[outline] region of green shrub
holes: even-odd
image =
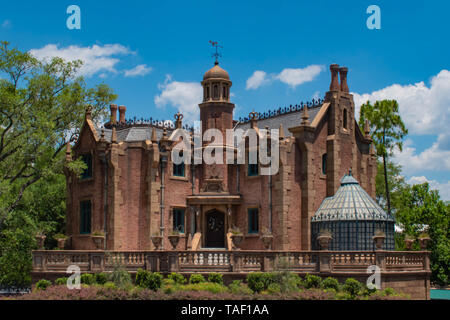
[[[169,279],[173,280],[175,284],[179,284],[181,285],[186,283],[186,278],[182,275],[178,273],[172,272],[174,273],[172,273],[168,275],[168,279]]]
[[[314,275],[306,274],[304,282],[305,287],[309,289],[310,288],[320,288],[321,286],[322,281],[321,277]]]
[[[360,282],[353,278],[347,278],[343,286],[343,290],[349,294],[353,297],[355,297],[359,292],[362,288],[362,284]]]
[[[120,266],[115,266],[113,272],[108,276],[108,280],[113,282],[117,288],[128,288],[132,286],[132,282],[130,274],[124,268]]]
[[[242,283],[242,280],[234,280],[229,286],[230,291],[234,294],[241,294],[246,295],[254,293],[252,291],[246,284]]]
[[[337,279],[330,277],[328,277],[322,281],[322,287],[326,289],[333,289],[336,291],[340,290],[339,289],[339,283]]]
[[[44,279],[39,280],[36,284],[36,287],[35,285],[36,290],[46,290],[48,287],[52,285],[53,284],[49,281]]]
[[[252,291],[256,292],[260,292],[263,290],[267,290],[268,286],[271,284],[276,282],[276,278],[277,278],[276,274],[272,273],[252,272],[247,275],[247,280],[248,286]]]
[[[105,287],[103,288],[110,289],[116,289],[116,287],[115,283],[111,281],[107,281],[103,286]]]
[[[205,282],[201,282],[199,283],[183,285],[179,287],[179,290],[184,291],[207,291],[216,294],[226,292],[228,291],[228,288],[222,285],[217,283]]]
[[[81,284],[91,285],[95,284],[95,275],[93,274],[85,273],[81,275]]]
[[[107,274],[102,272],[103,273],[99,273],[95,274],[95,282],[100,285],[104,285],[108,280],[108,276]]]
[[[281,292],[281,288],[279,284],[277,283],[272,283],[268,286],[267,291],[272,294],[275,293],[279,293]]]
[[[149,273],[146,287],[149,289],[156,291],[160,288],[162,283],[163,277],[159,272],[152,272],[154,273]]]
[[[222,286],[223,282],[223,278],[222,274],[218,273],[210,273],[208,277],[208,282],[221,284]]]
[[[58,285],[66,285],[67,283],[68,278],[66,277],[60,277],[62,278],[58,278],[55,280],[55,284]]]
[[[189,282],[190,284],[194,284],[201,283],[206,281],[204,277],[202,276],[204,275],[198,274],[191,274],[190,279],[189,277]]]
[[[143,288],[147,287],[148,283],[148,277],[150,273],[150,272],[139,268],[137,271],[135,281],[136,286]]]
[[[395,295],[396,293],[394,289],[389,287],[387,288],[386,288],[382,291],[382,295],[385,296]]]

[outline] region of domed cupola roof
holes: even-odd
[[[311,222],[328,221],[347,221],[351,220],[394,221],[394,219],[381,208],[367,193],[359,184],[357,180],[352,176],[350,170],[349,174],[344,176],[341,180],[341,185],[333,197],[329,197],[324,199],[320,207],[312,218]]]
[[[203,80],[214,79],[219,79],[230,80],[230,78],[228,72],[226,71],[217,64],[219,63],[216,62],[214,67],[209,70],[204,74],[203,79]]]

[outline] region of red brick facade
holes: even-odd
[[[117,105],[111,105],[111,119],[103,132],[95,127],[88,111],[79,138],[72,151],[68,149],[67,162],[89,152],[92,156],[92,178],[80,179],[67,170],[67,234],[71,236],[71,249],[96,249],[92,236],[93,231],[102,231],[105,235],[107,250],[148,250],[154,248],[150,238],[155,232],[162,232],[164,249],[171,247],[167,236],[173,228],[173,209],[184,209],[184,231],[177,249],[192,249],[208,247],[208,213],[218,210],[224,219],[222,229],[224,248],[228,248],[227,230],[236,225],[244,234],[243,249],[265,249],[260,237],[263,229],[272,227],[273,241],[272,250],[310,250],[310,220],[325,197],[333,195],[339,186],[340,179],[351,167],[353,175],[371,196],[375,197],[376,162],[369,132],[362,133],[356,122],[354,101],[346,82],[346,69],[331,64],[332,82],[324,100],[319,106],[301,111],[302,120],[287,129],[289,134],[280,137],[280,165],[278,173],[270,177],[261,175],[248,176],[248,165],[188,165],[184,169],[184,177],[174,176],[170,150],[174,143],[169,140],[170,130],[164,130],[158,139],[155,128],[149,124],[146,129],[141,126],[142,131],[151,132],[151,137],[128,140],[121,133],[124,128],[134,126],[125,122],[125,107],[119,106],[120,116],[117,122]],[[202,84],[205,88],[203,101],[199,106],[203,130],[214,127],[223,132],[234,127],[233,114],[234,104],[229,101],[231,82],[226,72],[217,65],[206,73]],[[80,201],[91,200],[90,231],[85,234],[80,233]],[[258,233],[248,233],[248,208],[258,208]],[[323,155],[326,154],[326,173],[322,172]],[[260,121],[256,120],[249,125],[256,127]]]

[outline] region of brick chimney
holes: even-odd
[[[339,82],[338,77],[339,65],[337,64],[331,64],[330,66],[331,76],[330,91],[339,91]]]
[[[122,105],[120,106],[119,107],[119,123],[123,124],[124,122],[125,124],[125,117],[126,107]]]
[[[340,88],[342,92],[349,92],[349,90],[347,82],[347,78],[348,68],[346,67],[341,67],[340,69],[339,67],[340,81]]]
[[[110,112],[111,110],[110,117],[110,123],[112,124],[116,124],[117,120],[117,105],[115,104],[111,104],[110,107]]]

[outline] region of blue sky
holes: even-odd
[[[411,183],[429,181],[433,187],[439,189],[442,197],[450,201],[450,126],[446,125],[450,117],[450,51],[448,18],[450,3],[445,1],[186,1],[40,1],[22,1],[19,6],[13,2],[2,3],[0,14],[0,40],[7,40],[22,50],[30,50],[39,57],[57,54],[67,58],[84,58],[87,64],[82,72],[90,86],[105,81],[119,96],[117,103],[127,105],[127,117],[151,117],[170,120],[179,108],[189,119],[196,119],[200,90],[199,84],[205,71],[213,66],[212,49],[208,40],[219,41],[223,47],[220,65],[228,71],[233,82],[232,99],[236,104],[235,117],[246,116],[252,110],[263,111],[309,100],[313,97],[323,97],[329,86],[329,64],[336,63],[349,67],[348,82],[358,104],[366,100],[389,98],[399,100],[401,114],[410,131],[403,152],[396,152],[395,161],[402,165],[407,180]],[[69,30],[66,25],[68,5],[77,4],[81,10],[81,30]],[[366,25],[368,5],[377,4],[381,11],[381,29],[369,30]]]

